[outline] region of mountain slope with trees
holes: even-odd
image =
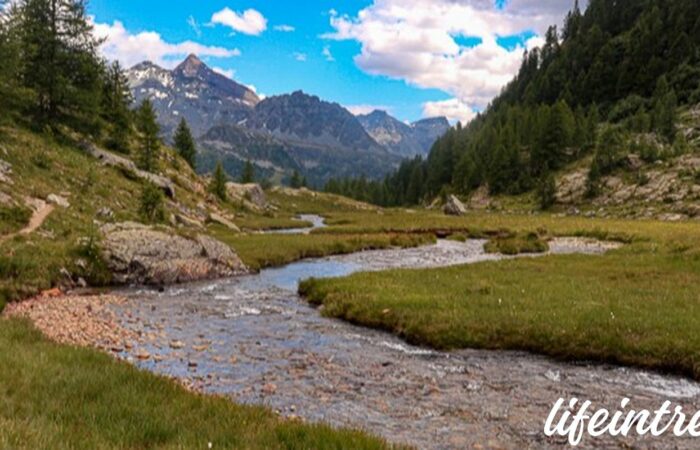
[[[464,127],[456,126],[435,143],[428,158],[405,161],[399,170],[380,183],[365,183],[361,180],[330,180],[327,190],[390,205],[404,205],[430,201],[438,195],[453,192],[466,196],[480,188],[494,195],[517,195],[530,192],[538,193],[541,206],[548,206],[552,199],[542,198],[554,180],[554,175],[577,164],[588,165],[586,197],[591,200],[600,195],[601,179],[624,166],[628,155],[633,154],[651,163],[679,157],[695,148],[693,127],[679,127],[679,112],[692,112],[692,106],[700,102],[700,3],[690,0],[669,2],[661,0],[592,0],[584,13],[577,3],[567,16],[562,30],[550,26],[543,47],[525,53],[520,71],[483,114]]]

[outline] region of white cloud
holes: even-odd
[[[231,69],[226,69],[219,67],[212,67],[212,70],[230,79],[233,79],[235,75],[235,70]]]
[[[276,31],[283,32],[294,32],[296,28],[290,25],[282,24],[283,25],[278,25],[274,27],[275,32]]]
[[[259,35],[267,29],[267,20],[259,11],[252,9],[248,9],[241,13],[236,12],[227,7],[213,14],[211,19],[211,23],[226,26],[235,31],[250,35]]]
[[[193,53],[201,57],[209,57],[226,58],[240,55],[240,50],[214,46],[207,46],[191,41],[186,41],[178,43],[165,42],[159,33],[150,31],[146,31],[135,34],[131,34],[120,21],[116,21],[112,24],[94,23],[94,32],[97,37],[104,38],[105,42],[100,49],[103,56],[110,60],[117,60],[125,67],[130,67],[140,62],[147,60],[167,68],[171,68],[187,55]]]
[[[445,116],[452,122],[461,122],[463,125],[469,122],[476,116],[476,112],[467,104],[456,98],[443,101],[427,102],[423,104],[423,118]]]
[[[325,46],[322,51],[322,55],[325,57],[326,61],[330,62],[334,62],[335,60],[334,56],[333,55],[330,50],[330,48],[329,46]]]
[[[294,52],[293,55],[295,60],[301,62],[306,62],[307,60],[307,54],[298,52]]]
[[[359,105],[344,105],[345,109],[346,109],[356,116],[361,115],[365,115],[370,113],[376,110],[380,110],[390,112],[391,108],[383,105],[357,104]]]
[[[192,29],[198,37],[201,37],[201,30],[199,25],[196,19],[191,15],[187,18],[187,23]]]
[[[484,108],[512,78],[519,68],[525,48],[519,47],[510,51],[497,44],[497,37],[515,35],[532,29],[541,35],[549,24],[560,23],[572,4],[571,0],[510,0],[503,10],[496,9],[492,0],[413,0],[408,4],[403,0],[374,0],[373,4],[360,11],[356,17],[331,14],[330,22],[334,31],[323,36],[328,39],[359,41],[362,51],[354,58],[358,67],[369,73],[403,80],[418,87],[439,89],[453,95],[456,99],[446,102],[431,102],[429,109],[450,109],[453,118],[461,120],[470,115],[468,111]],[[455,40],[459,36],[478,37],[482,42],[473,47],[460,46]],[[534,38],[524,45],[529,48],[542,39]]]

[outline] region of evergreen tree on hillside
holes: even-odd
[[[110,125],[109,135],[107,145],[112,149],[124,153],[129,153],[129,138],[131,134],[132,118],[129,108],[133,100],[125,74],[118,62],[115,62],[107,68],[104,76],[102,105],[104,117]]]
[[[221,202],[226,202],[228,197],[227,192],[226,184],[228,180],[222,164],[220,161],[218,161],[209,187],[210,192],[214,194]]]
[[[179,154],[188,164],[192,169],[196,169],[196,146],[189,127],[184,117],[179,124],[174,137],[174,142],[175,148]]]
[[[298,189],[302,187],[302,179],[298,171],[295,170],[290,180],[290,187],[295,188],[293,189]]]
[[[1,63],[0,68],[0,116],[7,116],[24,102],[32,101],[29,93],[24,90],[20,84],[21,70],[21,43],[19,29],[19,20],[18,5],[10,4],[4,0],[0,0],[0,59]]]
[[[669,87],[666,77],[662,76],[658,81],[653,100],[653,114],[652,118],[654,130],[669,142],[673,142],[676,133],[677,111],[677,98],[674,90]]]
[[[254,183],[255,181],[255,169],[253,165],[250,160],[247,160],[244,166],[243,171],[240,178],[240,182],[243,184]]]
[[[57,121],[69,122],[72,126],[95,128],[100,106],[102,65],[97,53],[99,42],[94,36],[92,26],[88,18],[84,0],[20,0],[15,13],[18,17],[20,39],[22,48],[21,77],[23,84],[34,92],[36,101],[31,104],[30,109],[39,123],[53,125]]]
[[[157,163],[159,155],[160,143],[159,135],[160,129],[157,123],[156,114],[152,104],[149,99],[143,101],[136,114],[137,127],[140,134],[140,150],[139,167],[143,170],[151,172],[155,172],[157,168]]]

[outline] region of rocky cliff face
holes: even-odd
[[[367,132],[380,144],[386,148],[392,153],[403,157],[410,158],[420,155],[427,155],[435,141],[449,129],[450,125],[446,118],[442,117],[438,118],[425,119],[408,125],[396,119],[385,112],[376,110],[369,114],[357,117]]]
[[[185,117],[196,137],[206,133],[213,125],[237,123],[248,118],[260,100],[252,90],[212,70],[194,55],[190,56],[172,71],[164,69],[150,62],[145,62],[135,66],[126,73],[136,102],[140,103],[144,98],[150,98],[154,104],[165,136],[170,137],[181,119]]]

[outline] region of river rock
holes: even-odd
[[[448,215],[460,216],[466,214],[467,210],[463,203],[454,195],[450,195],[448,198],[446,203],[443,209],[444,213]]]
[[[232,249],[225,244],[212,238],[201,235],[194,238],[187,238],[176,234],[169,230],[163,230],[136,223],[109,224],[102,227],[102,256],[113,274],[114,282],[119,284],[164,285],[233,276],[247,273],[248,269]]]

